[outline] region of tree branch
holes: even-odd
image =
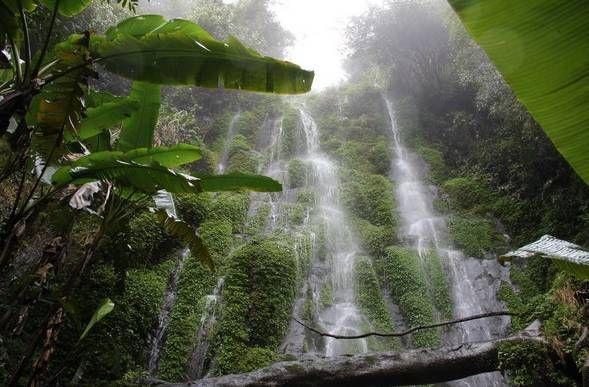
[[[249,373],[216,377],[175,384],[153,379],[141,380],[144,385],[188,387],[279,386],[369,386],[417,385],[440,383],[488,372],[499,371],[498,353],[501,345],[509,343],[515,344],[538,343],[546,345],[549,354],[556,354],[539,332],[539,324],[534,324],[526,330],[510,337],[482,342],[449,346],[433,349],[417,349],[400,352],[385,352],[327,357],[304,355],[298,360],[280,362]]]
[[[492,312],[470,316],[454,320],[437,323],[434,324],[417,326],[401,332],[386,333],[372,332],[356,335],[349,336],[332,334],[323,332],[304,323],[293,317],[294,321],[311,331],[323,337],[329,337],[337,339],[359,339],[372,336],[385,337],[400,337],[408,335],[417,331],[462,323],[474,320],[485,318],[501,316],[514,316],[519,314],[507,311],[499,311],[497,312]]]

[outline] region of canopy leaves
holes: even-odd
[[[589,99],[589,30],[587,22],[589,18],[589,2],[582,0],[560,2],[549,0],[521,1],[483,0],[449,0],[470,33],[493,61],[520,100],[546,132],[557,148],[584,181],[589,184],[589,110],[587,106]]]
[[[110,71],[134,80],[158,84],[179,85],[189,85],[213,88],[239,89],[262,92],[293,94],[304,93],[311,89],[314,73],[304,70],[292,63],[263,56],[253,50],[246,47],[233,37],[225,43],[215,39],[198,25],[186,20],[176,19],[166,21],[163,17],[156,15],[144,15],[131,18],[108,30],[105,36],[95,35],[91,37],[91,46],[92,56],[98,59]]]
[[[94,325],[100,321],[114,309],[115,305],[109,298],[105,298],[101,303],[94,313],[81,335],[80,334],[79,341],[85,338],[90,331],[94,326]]]

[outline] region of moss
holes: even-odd
[[[410,327],[422,325],[427,325],[435,323],[433,307],[431,303],[423,292],[409,292],[402,295],[398,301],[398,305],[401,310],[406,321]],[[434,329],[428,329],[419,331],[412,334],[411,339],[413,346],[418,347],[436,347],[440,345],[441,341],[439,331]]]
[[[433,147],[424,145],[420,145],[416,147],[416,151],[421,157],[425,162],[429,168],[428,176],[433,183],[440,183],[447,177],[448,171],[444,160],[443,153],[439,150]]]
[[[423,258],[426,273],[429,278],[430,287],[429,288],[429,293],[435,307],[440,314],[442,318],[448,320],[452,318],[452,301],[450,295],[448,280],[440,258],[435,252],[431,252]]]
[[[229,158],[228,163],[227,171],[230,172],[255,173],[258,171],[258,167],[261,161],[259,155],[252,151],[240,150],[231,154]]]
[[[357,219],[354,223],[354,228],[360,240],[363,249],[370,255],[374,257],[379,257],[384,255],[386,246],[390,246],[397,241],[395,233],[396,230],[388,226],[380,226],[374,225],[363,219]]]
[[[268,361],[268,354],[275,351],[288,327],[290,312],[296,293],[296,284],[297,266],[294,252],[287,244],[266,240],[268,241],[254,242],[242,247],[231,256],[227,270],[224,297],[224,307],[215,346],[218,348],[216,373],[223,374],[249,371],[252,367],[242,361],[250,348],[263,348],[265,351],[255,353],[264,353],[263,360]]]
[[[297,191],[296,198],[296,202],[303,205],[308,206],[313,206],[315,203],[315,192],[311,190],[307,189],[301,189]]]
[[[366,257],[358,257],[355,266],[355,272],[356,284],[355,289],[357,302],[361,310],[376,331],[383,332],[391,332],[395,329],[386,304],[382,296],[378,279],[371,263],[370,258]],[[383,338],[375,341],[373,350],[385,350],[394,348],[398,346],[398,341],[394,338]]]
[[[395,202],[393,194],[393,186],[389,179],[384,176],[378,175],[370,175],[353,172],[349,172],[345,177],[345,182],[342,186],[342,200],[344,205],[353,215],[366,220],[375,225],[382,226],[395,227],[397,222],[395,208]]]
[[[290,188],[298,188],[304,186],[306,183],[307,171],[308,169],[304,162],[298,159],[294,159],[289,162],[288,167],[288,180]]]
[[[474,212],[484,213],[493,200],[491,193],[486,183],[482,177],[475,175],[468,175],[447,180],[442,187],[449,196],[454,208],[470,210]]]
[[[516,386],[574,386],[577,384],[573,380],[569,379],[556,369],[556,362],[549,357],[548,350],[544,344],[531,342],[505,342],[499,344],[498,352],[499,368],[504,371],[509,375],[511,383]]]
[[[209,193],[202,193],[200,194],[179,194],[175,195],[175,203],[178,216],[183,220],[191,224],[192,226],[197,227],[206,219],[209,213],[212,197]]]
[[[412,251],[396,246],[391,246],[386,249],[386,255],[383,259],[383,268],[386,285],[410,327],[434,323],[434,302],[428,288],[426,279],[420,265],[420,257]],[[412,334],[412,343],[418,347],[428,347],[440,345],[440,335],[438,330],[426,330]]]
[[[302,225],[307,215],[306,206],[298,203],[294,203],[296,204],[291,204],[287,206],[287,212],[288,220],[289,224],[294,225]]]
[[[200,226],[199,231],[205,245],[211,253],[213,258],[218,264],[224,260],[224,258],[231,246],[233,241],[232,226],[231,222],[227,219],[223,218],[211,219],[206,221]]]
[[[218,194],[212,202],[210,206],[209,219],[215,220],[224,219],[228,220],[232,227],[233,232],[237,233],[241,232],[246,220],[249,206],[249,195],[246,193],[238,193],[229,192]]]
[[[170,314],[170,318],[166,334],[165,344],[162,350],[160,359],[159,376],[166,380],[177,381],[182,380],[185,374],[186,366],[189,362],[200,320],[204,303],[204,297],[211,292],[216,282],[214,274],[204,267],[197,257],[189,256],[184,264],[179,280],[175,302]]]
[[[269,214],[271,209],[269,204],[263,202],[259,207],[253,216],[249,216],[248,223],[247,233],[253,236],[261,234],[264,230],[266,226]]]
[[[474,215],[463,216],[455,215],[450,218],[448,225],[451,235],[454,241],[468,256],[481,257],[486,253],[493,249],[496,238],[496,234],[492,226],[488,220]]]
[[[333,287],[331,281],[326,281],[321,288],[320,294],[319,303],[322,308],[326,308],[332,305],[333,303]]]
[[[140,213],[129,221],[127,234],[122,237],[126,239],[133,256],[141,260],[148,260],[160,253],[166,247],[170,247],[173,240],[158,224],[153,215],[146,211]]]

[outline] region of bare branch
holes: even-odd
[[[470,316],[454,320],[437,323],[429,325],[425,325],[417,326],[401,332],[385,333],[375,332],[371,332],[358,335],[351,335],[349,336],[326,333],[307,325],[296,318],[292,317],[294,321],[311,331],[323,337],[329,337],[337,339],[359,339],[372,336],[385,337],[399,337],[408,335],[417,331],[462,323],[474,320],[485,318],[501,316],[514,316],[519,314],[507,311],[499,311],[497,312],[492,312]]]

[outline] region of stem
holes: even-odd
[[[36,78],[38,75],[42,65],[43,61],[48,50],[49,42],[50,44],[51,37],[54,27],[56,21],[58,8],[60,0],[55,0],[55,4],[53,9],[48,31],[41,51],[40,56],[32,72],[32,78]]]
[[[401,332],[385,333],[373,332],[357,335],[345,336],[347,335],[337,335],[323,332],[309,326],[295,318],[293,318],[295,321],[304,327],[317,334],[324,337],[329,337],[337,339],[359,339],[372,336],[385,337],[399,337],[407,335],[420,330],[430,329],[445,326],[452,325],[473,320],[491,317],[502,316],[515,316],[519,314],[507,311],[498,311],[470,316],[454,320],[427,325],[417,326]]]
[[[31,66],[31,51],[29,31],[25,13],[22,4],[22,0],[17,0],[18,7],[23,29],[24,36],[25,60],[25,75],[23,81],[25,84],[29,81]]]
[[[11,47],[16,75],[16,83],[19,87],[22,82],[22,73],[20,65],[20,54],[18,48],[15,43],[12,37],[10,35],[8,38]]]

